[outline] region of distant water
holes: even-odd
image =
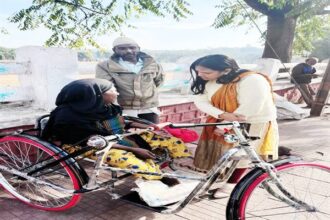
[[[0,101],[4,101],[11,96],[15,94],[15,92],[14,91],[10,91],[2,92],[0,90]]]
[[[3,74],[8,72],[8,68],[4,67],[6,66],[1,66],[0,64],[0,74]]]

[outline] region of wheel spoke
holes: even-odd
[[[239,218],[243,218],[244,215],[246,219],[284,219],[330,219],[330,167],[320,165],[305,163],[307,164],[294,164],[284,165],[278,169],[278,175],[283,186],[294,198],[311,206],[316,208],[316,211],[307,211],[302,205],[297,209],[276,198],[267,191],[261,184],[265,181],[267,181],[268,185],[273,189],[275,193],[284,197],[286,196],[276,186],[272,181],[268,181],[267,175],[262,173],[250,182],[246,188],[242,192],[241,201],[238,201],[239,207],[237,211]]]
[[[34,178],[38,178],[43,181],[33,182],[13,174],[9,171],[1,171],[4,177],[11,186],[15,189],[16,193],[30,201],[30,205],[39,208],[49,210],[60,210],[69,208],[78,202],[80,195],[75,195],[59,189],[56,187],[64,188],[67,190],[71,190],[79,189],[78,181],[68,166],[63,162],[53,167],[44,169],[33,175]],[[42,165],[43,161],[57,159],[52,156],[57,154],[41,144],[30,139],[22,137],[9,136],[4,138],[0,139],[0,164],[5,167],[26,173],[30,170]]]

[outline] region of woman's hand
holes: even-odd
[[[135,154],[138,157],[142,159],[156,159],[155,153],[154,155],[151,151],[145,149],[139,148],[131,148],[131,152]]]
[[[219,118],[223,120],[233,122],[231,121],[236,121],[241,122],[246,121],[246,116],[242,115],[243,114],[231,113],[225,112],[221,114],[220,113]]]
[[[107,104],[115,103],[119,94],[115,88],[116,87],[113,87],[109,90],[108,90],[102,94],[104,103]]]
[[[214,134],[219,136],[223,136],[224,134],[228,132],[229,131],[224,129],[218,128],[217,127],[214,131]]]
[[[114,144],[113,147],[113,148],[123,150],[130,152],[131,152],[136,156],[142,159],[156,159],[156,158],[155,154],[154,154],[148,150],[142,148],[136,147],[130,147],[118,144]]]
[[[148,127],[149,128],[151,129],[149,130],[157,130],[155,131],[160,130],[161,130],[165,127],[173,123],[169,122],[166,122],[164,123],[154,124]]]

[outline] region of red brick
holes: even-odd
[[[203,112],[199,111],[197,111],[196,116],[197,117],[203,117],[207,116],[207,114]]]
[[[208,117],[201,117],[200,120],[201,124],[202,123],[206,122],[207,118]]]
[[[190,109],[191,103],[186,103],[184,104],[180,104],[176,105],[175,110],[176,113],[185,112],[189,111]]]
[[[168,121],[167,120],[168,116],[166,115],[160,115],[159,118],[159,123],[163,123]]]
[[[198,110],[198,109],[194,103],[191,103],[190,106],[190,110]]]
[[[167,121],[170,122],[180,122],[181,120],[181,115],[182,117],[181,113],[176,113],[178,114],[169,114],[167,118]]]
[[[181,119],[182,121],[191,120],[196,118],[196,111],[189,111],[191,112],[186,112],[182,113],[182,117]]]
[[[167,114],[171,114],[175,113],[175,107],[174,105],[172,106],[165,106],[159,107],[159,111],[160,110],[162,114],[167,115]]]
[[[186,120],[182,121],[182,123],[200,123],[201,121],[201,119],[199,118],[194,118],[196,119]]]
[[[197,119],[193,119],[191,123],[201,123],[201,118],[195,118]]]

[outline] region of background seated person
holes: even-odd
[[[135,122],[125,121],[121,115],[121,107],[115,104],[118,93],[116,91],[111,82],[101,79],[84,79],[71,82],[62,89],[58,95],[56,101],[56,108],[52,111],[48,122],[44,132],[44,138],[60,141],[64,150],[71,152],[84,145],[87,139],[92,135],[101,135],[122,134],[126,129],[133,128],[147,128],[151,126]],[[176,158],[190,156],[184,143],[179,139],[172,137],[163,137],[151,132],[144,132],[139,135],[133,135],[114,144],[110,151],[107,154],[106,163],[115,167],[130,169],[136,169],[149,172],[161,172],[159,166],[153,160],[156,156],[150,151],[157,148],[167,148],[171,158]],[[140,175],[147,179],[162,179],[158,176],[144,175]],[[93,152],[90,152],[90,157],[94,159]],[[157,124],[153,126],[157,129]]]
[[[291,77],[291,82],[297,85],[297,87],[301,94],[301,97],[305,102],[309,108],[312,107],[313,102],[315,93],[313,89],[310,84],[312,82],[312,78],[316,78],[318,76],[314,73],[316,73],[316,69],[313,67],[318,61],[318,59],[314,57],[311,57],[307,59],[306,58],[305,63],[300,63],[297,65],[293,67]]]

